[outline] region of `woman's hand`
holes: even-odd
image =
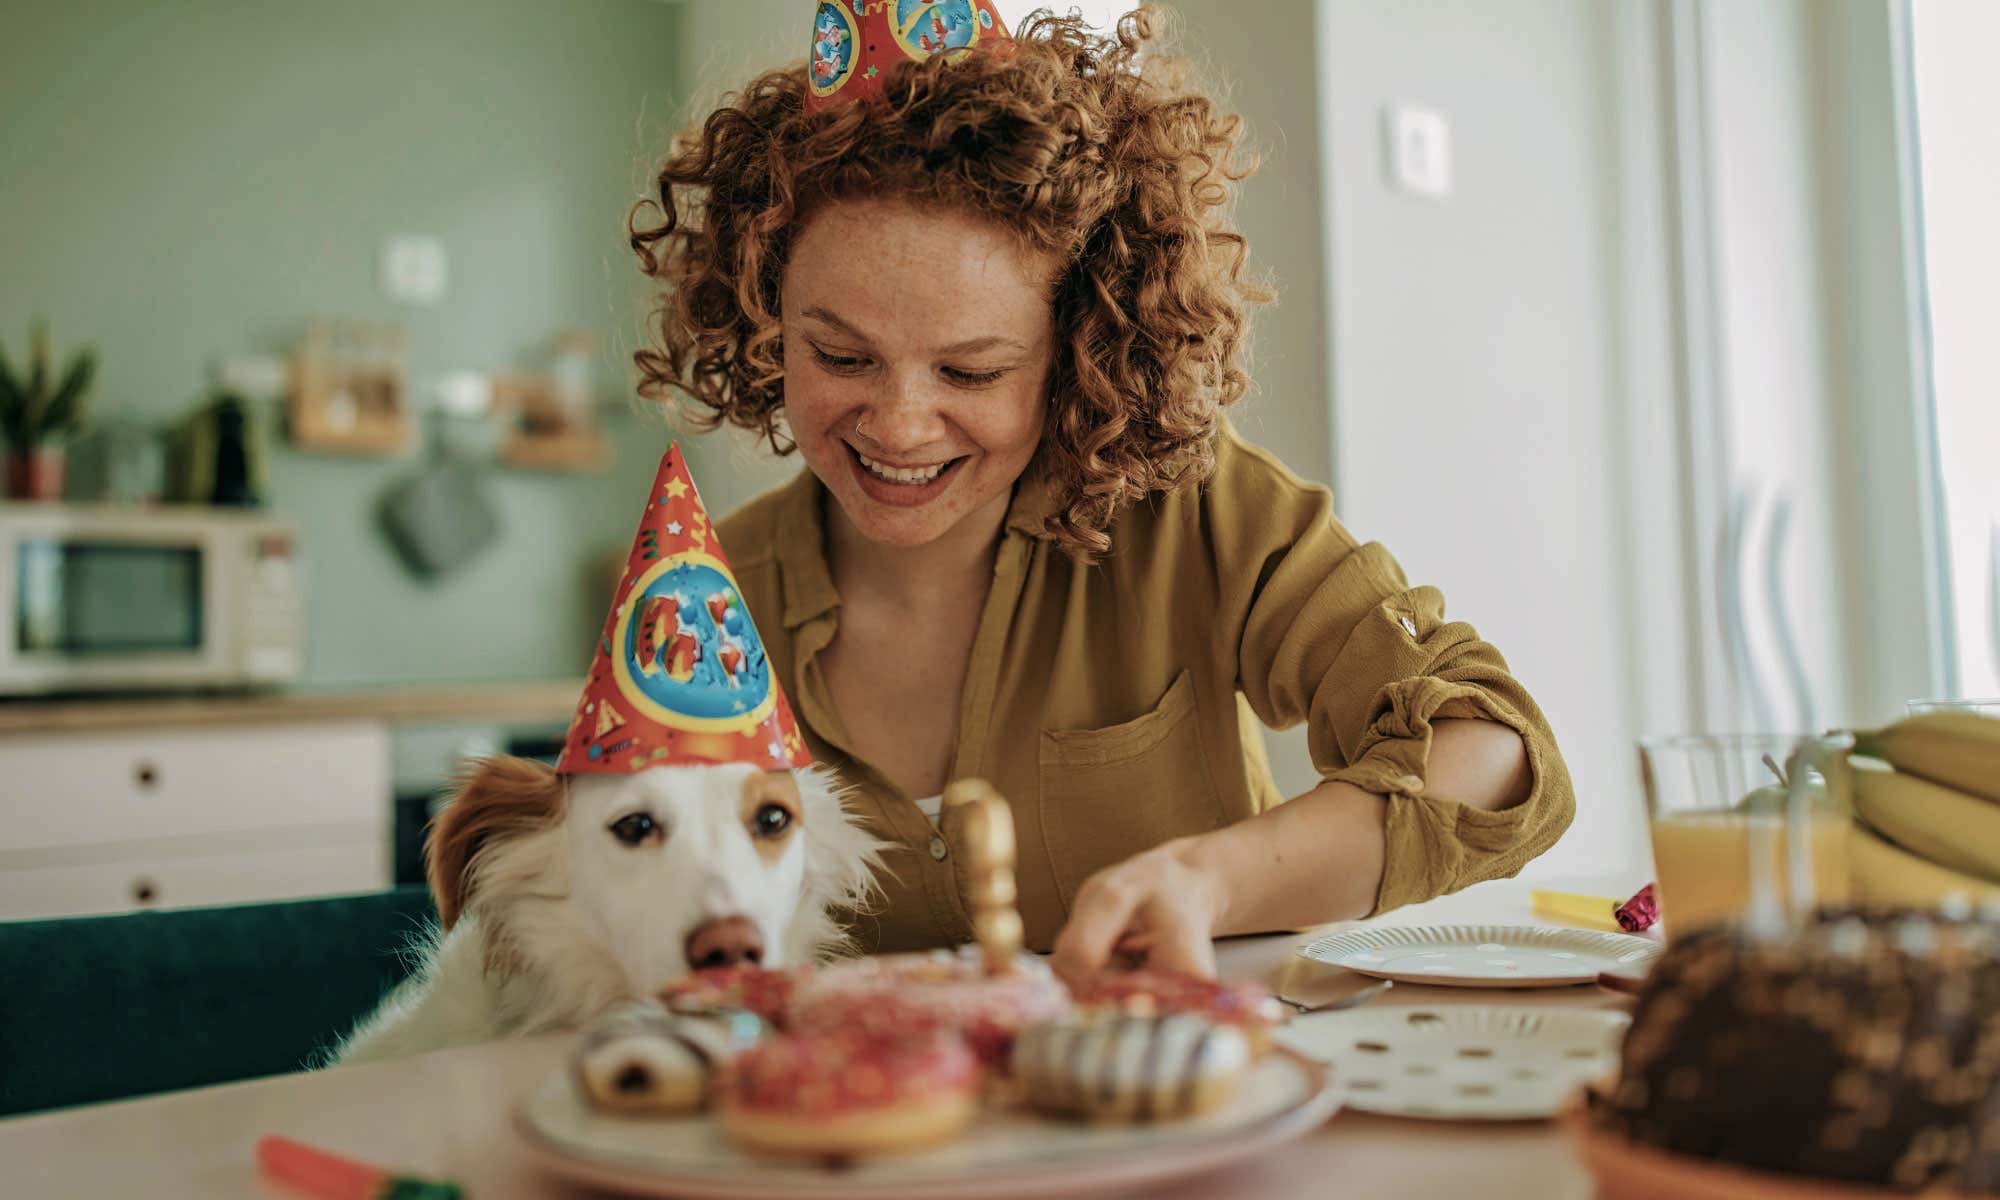
[[[1146,966],[1212,976],[1215,968],[1212,941],[1227,895],[1220,879],[1207,868],[1195,865],[1187,851],[1194,839],[1177,839],[1105,868],[1089,877],[1078,892],[1068,920],[1054,943],[1052,965],[1066,980],[1077,984],[1107,966],[1115,955],[1139,960]]]

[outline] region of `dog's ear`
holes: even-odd
[[[509,756],[497,756],[477,761],[459,778],[455,796],[442,809],[429,828],[425,848],[428,878],[443,929],[450,930],[471,900],[472,872],[476,859],[490,839],[535,831],[560,821],[563,798],[561,779],[551,767],[537,761]]]

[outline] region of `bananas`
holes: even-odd
[[[2000,903],[2000,720],[1965,712],[1939,711],[1911,716],[1882,729],[1856,733],[1854,753],[1888,765],[1851,760],[1852,802],[1857,817],[1849,842],[1850,884],[1857,900],[1869,904],[1930,907],[1954,897],[1973,904]]]
[[[1852,764],[1853,799],[1856,812],[1867,824],[1897,845],[1937,865],[1992,881],[2000,881],[2000,805],[1911,774],[1856,762]]]
[[[1889,843],[1858,822],[1851,828],[1848,845],[1851,887],[1855,901],[1868,905],[1898,907],[1932,908],[1953,899],[1973,906],[2000,902],[2000,887],[1937,865]]]
[[[1943,710],[1910,716],[1882,729],[1856,734],[1855,753],[1885,761],[1899,771],[2000,805],[2000,720],[1970,712]]]

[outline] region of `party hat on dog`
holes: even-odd
[[[770,770],[808,765],[812,760],[676,443],[663,457],[556,768],[563,773],[627,773],[653,766],[749,762]]]
[[[884,76],[902,63],[923,60],[940,53],[959,55],[982,42],[1011,39],[992,0],[815,0],[808,60],[809,92],[803,105],[809,114],[836,104],[881,96]]]

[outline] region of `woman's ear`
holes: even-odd
[[[549,826],[560,819],[563,801],[561,779],[550,766],[531,760],[503,755],[477,761],[459,778],[456,793],[432,822],[424,845],[428,879],[444,930],[450,930],[471,901],[472,867],[490,839],[527,833]]]

